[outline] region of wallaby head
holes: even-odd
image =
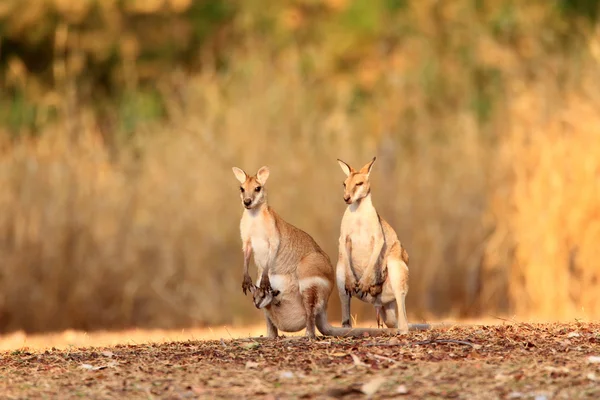
[[[374,157],[371,161],[364,166],[358,171],[351,167],[346,163],[339,159],[337,160],[341,168],[347,177],[343,182],[344,190],[344,201],[349,204],[359,201],[365,197],[370,193],[370,185],[369,176],[373,165],[377,157]]]
[[[257,309],[261,309],[271,304],[276,296],[280,293],[278,290],[265,290],[255,285],[251,285],[250,291],[253,296],[253,301]]]
[[[255,176],[249,176],[241,168],[233,167],[232,169],[235,176],[240,183],[240,196],[243,206],[247,209],[252,209],[261,205],[266,201],[266,191],[264,186],[269,176],[269,169],[266,165],[260,168]]]

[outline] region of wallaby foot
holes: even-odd
[[[243,278],[242,287],[244,295],[251,290],[252,287],[254,286],[251,278],[250,275],[246,274],[245,274]]]
[[[267,334],[268,338],[272,339],[276,339],[278,336],[278,330],[271,320],[265,312],[265,316],[267,328]]]

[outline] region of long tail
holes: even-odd
[[[396,329],[384,328],[386,329],[360,328],[352,328],[334,327],[329,324],[327,320],[327,314],[324,312],[317,316],[316,321],[316,326],[320,333],[326,336],[349,337],[363,337],[366,332],[370,336],[386,336],[398,334],[401,332]],[[409,331],[424,330],[428,330],[432,328],[429,324],[409,324]]]

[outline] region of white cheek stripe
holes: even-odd
[[[331,286],[331,282],[328,280],[322,277],[307,277],[309,278],[304,278],[299,281],[299,288],[300,292],[302,292],[306,289],[310,287],[316,286],[325,287],[329,288]]]

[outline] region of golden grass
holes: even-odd
[[[317,49],[292,46],[274,55],[269,46],[250,39],[230,56],[236,62],[220,73],[206,65],[202,72],[186,75],[177,71],[155,84],[166,102],[166,122],[136,126],[130,137],[119,137],[116,128],[94,113],[91,100],[78,91],[56,93],[59,117],[55,124],[45,120],[40,137],[0,141],[0,329],[35,331],[74,329],[87,330],[132,327],[193,327],[229,323],[237,325],[262,319],[241,291],[241,247],[238,228],[241,209],[231,165],[253,173],[262,165],[270,165],[269,202],[282,217],[313,235],[335,263],[340,220],[344,209],[338,157],[356,166],[375,156],[373,200],[382,216],[394,226],[411,257],[411,275],[408,310],[410,320],[446,316],[511,314],[552,319],[599,316],[597,243],[600,238],[598,203],[600,160],[597,42],[591,34],[588,48],[573,52],[548,50],[538,41],[536,29],[523,29],[516,44],[505,43],[474,23],[465,30],[436,28],[433,15],[416,7],[426,37],[412,36],[387,56],[364,53],[355,77],[329,71],[328,43]],[[503,80],[489,93],[495,105],[485,119],[479,107],[484,107],[477,76],[493,67]],[[460,52],[439,49],[467,39],[473,62],[465,63]],[[447,10],[448,28],[460,25],[461,13],[451,7]],[[339,321],[339,302],[334,292],[330,304],[330,321]],[[372,310],[353,301],[359,318],[372,318]],[[318,66],[309,74],[301,67],[306,61]]]

